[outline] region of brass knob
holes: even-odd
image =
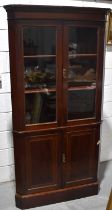
[[[63,78],[66,79],[67,77],[67,71],[64,67],[63,69]]]
[[[62,155],[62,162],[65,163],[66,163],[66,157],[64,152]]]

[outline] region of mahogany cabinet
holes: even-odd
[[[20,208],[28,208],[92,195],[98,193],[98,183],[97,176],[99,147],[101,116],[102,84],[103,76],[104,45],[106,16],[109,11],[108,9],[92,8],[49,6],[8,5],[5,8],[8,14],[9,39],[10,57],[11,82],[12,98],[13,122],[14,149],[15,157],[16,187],[16,205]]]

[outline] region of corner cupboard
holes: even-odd
[[[20,208],[29,208],[82,197],[97,194],[98,190],[97,172],[98,166],[99,141],[100,137],[101,111],[102,87],[104,51],[105,26],[106,16],[109,11],[108,9],[79,7],[43,6],[35,5],[31,6],[27,5],[6,5],[5,8],[8,14],[9,39],[10,57],[11,84],[12,98],[13,122],[14,149],[15,157],[16,187],[16,205]]]

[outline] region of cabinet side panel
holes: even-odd
[[[21,135],[14,134],[14,147],[15,163],[15,167],[16,183],[16,189],[17,193],[23,194],[25,193],[27,188],[26,175],[26,156],[25,141],[24,137]]]
[[[23,115],[24,117],[24,111],[23,107],[24,101],[24,78],[23,73],[22,48],[22,32],[21,25],[15,24],[17,23],[13,21],[9,21],[8,26],[9,24],[9,47],[10,55],[9,53],[10,59],[10,68],[11,86],[11,96],[12,100],[13,120],[13,129],[16,130],[22,130],[24,126]]]

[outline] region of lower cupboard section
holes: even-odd
[[[14,143],[16,166],[15,165],[16,173],[16,202],[18,207],[23,208],[28,208],[40,205],[45,205],[51,203],[63,201],[91,195],[96,194],[98,191],[97,177],[98,157],[99,146],[97,144],[99,137],[99,126],[94,127],[91,126],[87,127],[83,127],[79,129],[72,128],[68,130],[57,131],[37,132],[26,133],[20,134],[14,134]]]

